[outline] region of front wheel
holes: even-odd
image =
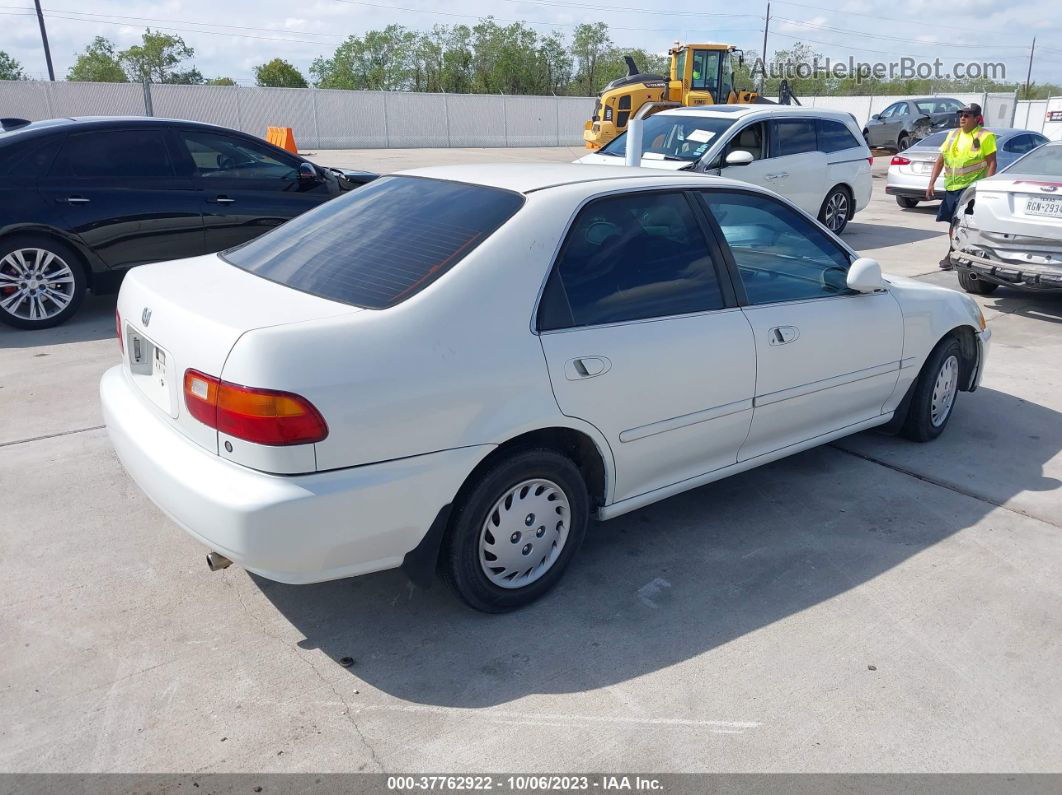
[[[937,438],[943,431],[951,417],[959,387],[962,354],[959,341],[952,336],[936,347],[927,360],[917,381],[901,434],[912,441],[925,442]]]
[[[838,236],[845,228],[852,212],[852,201],[847,189],[836,185],[827,195],[820,209],[818,216],[819,221]]]
[[[86,290],[85,273],[76,254],[69,246],[49,238],[36,236],[17,236],[0,243],[0,322],[22,329],[41,329],[58,325],[74,314],[84,297]]]
[[[467,605],[484,612],[499,613],[521,608],[542,596],[557,583],[581,545],[589,520],[589,499],[585,482],[573,461],[551,450],[537,449],[519,453],[487,470],[455,509],[444,550],[443,573]]]
[[[901,208],[912,209],[918,206],[920,200],[912,198],[900,196],[896,196],[896,202]]]
[[[992,293],[997,289],[999,285],[979,278],[974,278],[967,270],[958,270],[958,279],[960,284],[966,292],[981,295],[987,295]]]

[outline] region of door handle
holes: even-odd
[[[590,378],[603,374],[611,368],[611,361],[605,357],[578,357],[567,362],[565,366],[565,375],[568,380],[578,380]]]
[[[782,178],[787,178],[790,174],[787,172],[778,172],[780,173],[771,174],[766,176],[766,179],[770,180]]]
[[[219,195],[212,199],[208,199],[209,202],[221,204],[230,204],[235,202],[236,200],[227,196],[223,195]]]
[[[794,341],[799,338],[799,331],[796,327],[790,326],[773,327],[769,331],[769,344],[772,346],[783,345]]]
[[[79,195],[69,196],[70,197],[56,199],[56,203],[81,204],[86,204],[92,201],[89,199]]]

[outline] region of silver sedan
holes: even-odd
[[[942,131],[928,136],[907,149],[893,156],[887,174],[885,193],[895,196],[898,204],[904,208],[914,208],[922,201],[926,201],[925,196],[932,170],[948,132]],[[997,137],[997,170],[1001,170],[1021,156],[1047,142],[1047,138],[1039,133],[1028,130],[1009,128],[996,128],[991,130]],[[943,174],[937,180],[934,187],[937,196],[942,197],[945,191]]]

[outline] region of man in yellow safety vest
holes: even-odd
[[[940,148],[940,153],[932,171],[926,193],[926,200],[934,199],[934,185],[941,172],[945,171],[945,195],[938,210],[936,220],[951,223],[960,198],[965,189],[978,180],[996,173],[996,136],[982,127],[983,122],[982,109],[978,104],[972,103],[958,111],[960,128],[951,130]],[[949,253],[938,263],[942,269],[951,271],[950,248]]]

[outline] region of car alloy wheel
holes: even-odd
[[[0,259],[0,309],[15,319],[33,323],[51,320],[66,310],[75,299],[77,286],[74,273],[70,265],[59,255],[41,248],[16,248]]]
[[[561,487],[549,480],[537,478],[523,481],[513,487],[495,503],[483,524],[479,540],[479,560],[484,573],[490,582],[501,588],[510,589],[520,588],[535,582],[549,571],[561,555],[568,537],[571,508],[567,497]]]
[[[956,355],[951,355],[946,358],[938,372],[937,377],[932,390],[930,419],[934,427],[939,428],[945,423],[949,416],[955,401],[956,394],[958,389],[959,363]]]
[[[823,221],[828,228],[835,233],[841,231],[847,223],[850,210],[850,203],[847,193],[842,190],[836,190],[827,198],[823,213]]]

